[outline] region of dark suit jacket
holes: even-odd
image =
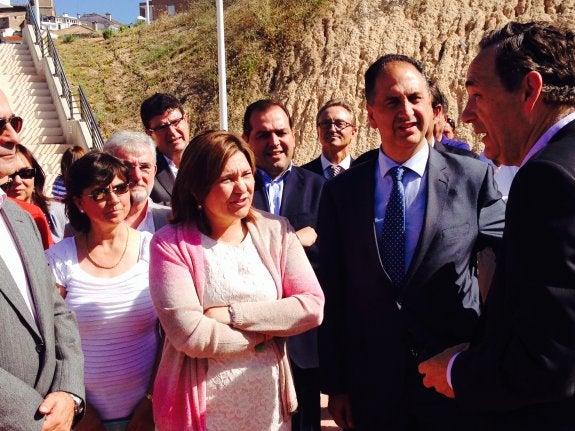
[[[508,221],[504,234],[503,252],[498,261],[481,326],[470,350],[459,355],[452,368],[452,380],[456,396],[462,405],[478,413],[479,429],[494,430],[575,430],[575,151],[575,122],[571,122],[556,134],[545,148],[526,163],[516,174],[509,194],[506,217]]]
[[[296,231],[304,227],[309,226],[316,229],[320,198],[325,181],[324,177],[315,174],[302,168],[294,166],[285,181],[280,211],[280,215],[287,218]],[[317,340],[316,330],[312,330],[302,334],[288,339],[288,351],[291,359],[301,368],[314,368],[318,366]],[[257,174],[253,200],[253,207],[266,211],[270,211],[264,185]],[[319,257],[319,251],[317,243],[304,249],[313,268],[317,272]]]
[[[163,154],[156,148],[156,158],[157,170],[154,185],[150,197],[155,202],[163,205],[170,206],[171,204],[171,198],[173,186],[174,186],[175,178]]]
[[[301,167],[317,174],[325,178],[324,173],[324,172],[321,161],[321,156],[319,156],[311,161],[301,166]],[[353,163],[355,159],[351,158],[351,162]]]
[[[36,413],[46,394],[57,391],[66,391],[84,398],[83,372],[83,358],[79,335],[74,315],[69,311],[55,288],[55,283],[46,261],[38,232],[30,217],[13,203],[7,200],[0,212],[8,227],[19,251],[28,279],[37,316],[36,323],[4,262],[0,258],[0,430],[40,430],[44,418]]]
[[[322,376],[322,392],[332,395],[346,393],[350,394],[353,418],[358,430],[404,430],[408,415],[436,399],[430,391],[419,396],[424,400],[419,404],[412,398],[424,388],[416,369],[418,362],[453,345],[468,340],[476,326],[480,305],[478,285],[475,275],[475,252],[485,246],[497,246],[503,231],[505,205],[495,186],[492,170],[483,162],[430,149],[427,171],[427,204],[420,238],[407,274],[405,289],[399,292],[394,289],[381,261],[374,225],[374,200],[377,157],[358,165],[326,183],[322,197],[319,223],[320,279],[326,298],[324,322],[320,328],[320,372]],[[428,429],[443,429],[436,422]]]

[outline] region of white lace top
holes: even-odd
[[[272,348],[268,345],[262,352],[250,351],[221,359],[209,359],[209,366],[207,376],[207,397],[206,412],[207,430],[212,431],[263,430],[288,430],[292,427],[289,422],[283,422],[281,418],[278,385],[279,370],[277,357]],[[277,297],[277,289],[269,272],[262,262],[249,234],[239,246],[219,243],[204,235],[202,239],[206,261],[206,282],[203,299],[205,309],[215,306],[240,302],[265,301],[275,301]]]
[[[124,274],[111,278],[100,278],[90,275],[80,268],[74,237],[65,238],[45,252],[57,283],[65,287],[67,291],[66,302],[77,317],[85,360],[85,381],[87,401],[97,410],[103,420],[119,419],[129,416],[139,401],[145,396],[152,372],[158,343],[156,327],[157,316],[149,294],[149,246],[152,234],[140,232],[141,242],[138,262]]]

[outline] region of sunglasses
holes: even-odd
[[[20,117],[13,114],[10,117],[0,118],[0,133],[3,133],[8,122],[17,134],[21,131],[23,124],[23,119]]]
[[[36,171],[35,168],[24,168],[7,176],[8,177],[8,181],[0,186],[1,189],[5,192],[11,188],[16,176],[18,176],[22,179],[31,179],[35,178]]]
[[[108,199],[109,195],[113,193],[117,196],[122,195],[128,192],[130,188],[130,184],[126,182],[127,183],[122,183],[112,187],[100,188],[95,189],[88,195],[96,202],[100,202]]]
[[[172,120],[167,123],[163,124],[160,125],[155,128],[151,128],[147,129],[151,132],[155,132],[158,133],[165,132],[171,127],[177,127],[179,124],[184,118],[183,115],[182,117]]]

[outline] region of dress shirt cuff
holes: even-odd
[[[452,367],[454,362],[457,357],[461,352],[456,352],[451,358],[448,364],[446,372],[446,379],[448,384],[451,389],[453,389],[453,387],[451,377],[451,373]]]

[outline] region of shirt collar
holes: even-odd
[[[412,171],[416,173],[421,177],[424,175],[429,155],[429,145],[426,143],[420,150],[409,159],[401,165],[408,168]],[[388,157],[387,157],[380,146],[380,148],[378,161],[380,174],[383,178],[391,168],[400,165]]]
[[[273,179],[267,174],[267,172],[259,168],[255,168],[257,173],[263,181],[267,184],[275,182],[280,182],[284,181],[286,177],[290,174],[293,166],[293,162],[291,162],[287,169],[279,176],[277,178]]]
[[[0,190],[0,209],[2,208],[7,198],[7,196],[5,192],[1,189]]]
[[[325,171],[329,166],[334,165],[340,166],[346,170],[350,168],[351,162],[351,156],[349,153],[340,163],[334,164],[327,159],[323,154],[321,154],[320,159],[322,167],[322,170]]]
[[[559,120],[548,129],[536,142],[524,158],[520,166],[522,166],[530,160],[534,155],[545,147],[557,132],[563,128],[566,125],[575,119],[575,112],[572,112]]]

